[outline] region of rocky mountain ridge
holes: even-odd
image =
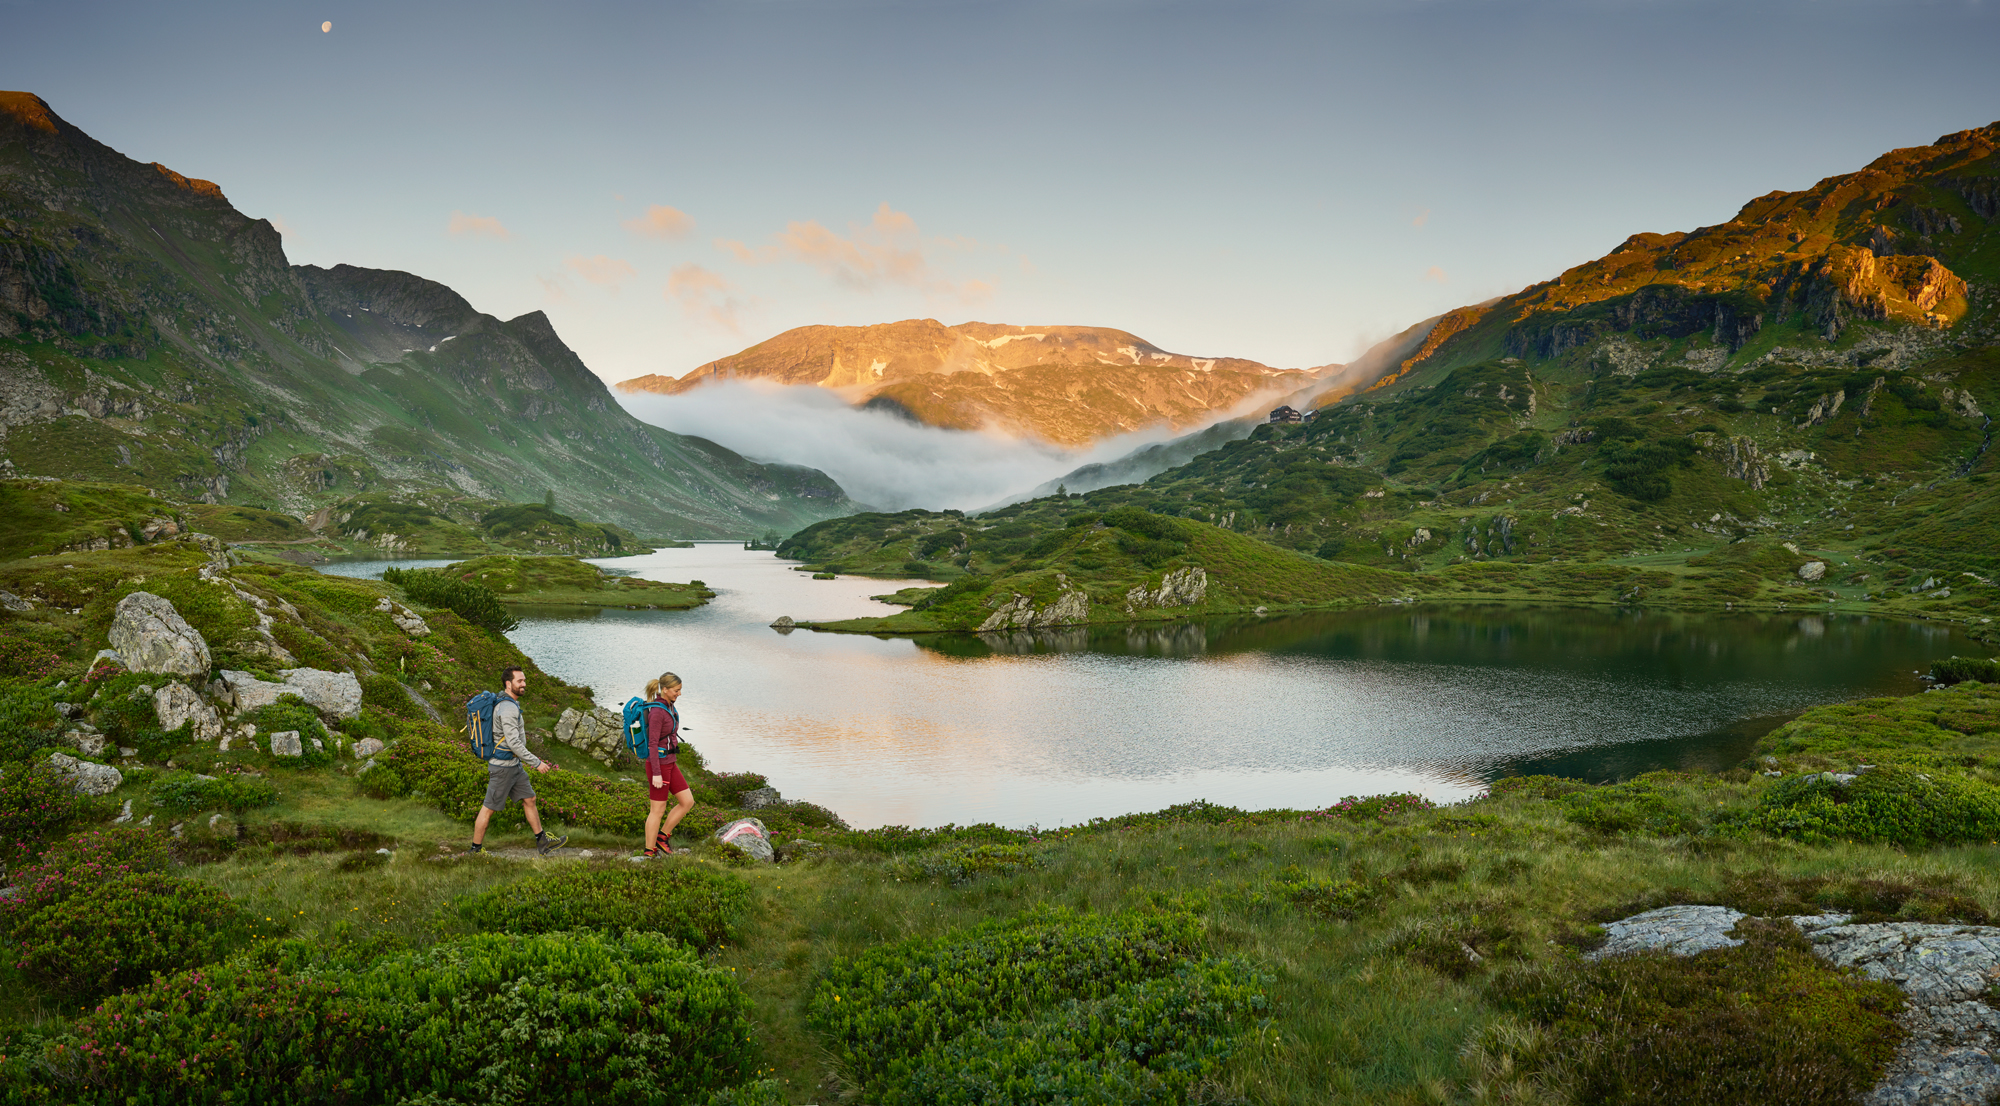
[[[1341,365],[1281,370],[1242,358],[1176,355],[1121,329],[1064,325],[1032,327],[976,322],[947,326],[931,318],[859,327],[811,326],[792,329],[729,357],[702,365],[678,378],[651,374],[618,383],[620,392],[674,394],[732,379],[825,387],[860,405],[895,410],[928,425],[967,430],[995,426],[1067,446],[1164,423],[1177,429],[1207,421],[1258,396],[1287,394],[1339,372]]]
[[[748,536],[849,510],[839,486],[817,471],[751,462],[713,443],[651,427],[629,416],[537,311],[507,321],[479,312],[448,287],[407,273],[352,267],[291,266],[271,223],[238,213],[217,185],[126,158],[63,121],[38,96],[0,94],[0,475],[44,475],[148,485],[194,500],[274,506],[302,517],[362,493],[428,503],[538,501],[551,489],[578,512],[652,536]]]

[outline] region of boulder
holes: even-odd
[[[555,741],[581,750],[607,767],[626,754],[622,716],[602,708],[594,707],[586,713],[569,707],[559,718],[554,731]]]
[[[108,795],[122,784],[123,776],[118,770],[109,766],[79,760],[66,754],[56,753],[51,755],[48,762],[66,781],[70,782],[77,793],[92,796]]]
[[[219,714],[192,689],[180,682],[170,682],[153,693],[153,703],[162,731],[173,732],[186,723],[191,723],[191,733],[196,741],[214,741],[221,735],[222,723]]]
[[[0,590],[0,606],[10,611],[21,612],[31,611],[35,608],[32,601],[26,600],[8,591]]]
[[[183,620],[169,601],[152,593],[133,592],[117,603],[109,632],[110,643],[130,671],[167,673],[197,678],[206,677],[211,663],[210,651],[203,637]]]
[[[309,668],[294,668],[281,671],[286,684],[316,709],[323,713],[349,719],[361,712],[362,691],[358,679],[351,673],[339,673]]]
[[[776,858],[764,824],[757,818],[742,818],[731,822],[719,829],[715,835],[717,841],[735,846],[755,859],[766,862],[774,862]]]
[[[355,741],[352,751],[355,759],[365,759],[370,758],[381,752],[386,747],[384,742],[375,738],[365,738]]]
[[[796,627],[796,623],[792,616],[781,616],[770,624],[770,628],[781,630],[789,630]]]
[[[233,713],[253,711],[275,703],[283,694],[299,694],[297,689],[287,684],[260,680],[246,672],[225,669],[221,674],[220,679],[210,686],[211,693]]]
[[[301,757],[304,751],[300,731],[289,730],[273,732],[269,736],[269,750],[272,756]]]
[[[776,788],[767,786],[744,792],[739,798],[739,805],[744,809],[754,810],[782,806],[786,804]]]
[[[62,743],[89,757],[98,757],[103,755],[107,745],[107,738],[102,734],[91,731],[69,730],[62,735]]]
[[[1820,580],[1826,575],[1827,565],[1824,561],[1814,560],[1806,563],[1797,570],[1797,574],[1802,581],[1815,582]]]
[[[411,636],[416,637],[427,636],[431,631],[426,622],[412,611],[384,597],[378,603],[375,610],[389,615],[391,619],[398,627]]]

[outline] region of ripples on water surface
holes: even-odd
[[[547,672],[595,688],[599,702],[613,708],[665,669],[688,684],[680,707],[693,740],[716,769],[761,771],[787,796],[829,805],[857,826],[988,821],[1049,826],[1200,799],[1246,807],[1321,807],[1347,795],[1412,789],[1442,801],[1468,796],[1501,773],[1546,771],[1604,780],[1664,766],[1732,766],[1776,717],[1820,702],[1919,690],[1913,671],[1974,644],[1944,624],[1814,615],[1704,615],[1501,607],[1397,607],[1167,626],[894,639],[768,629],[774,618],[829,619],[895,611],[869,598],[905,585],[850,577],[816,582],[771,556],[730,545],[703,545],[597,563],[658,580],[702,579],[720,596],[694,612],[529,610],[510,637]],[[378,576],[384,561],[326,566],[327,572]]]

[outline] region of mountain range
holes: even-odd
[[[1254,400],[1287,394],[1341,374],[1338,363],[1307,369],[1276,369],[1248,359],[1173,354],[1125,331],[1099,327],[1057,325],[1032,327],[974,322],[950,326],[926,318],[858,327],[811,326],[792,329],[733,355],[698,367],[677,378],[652,374],[619,382],[620,392],[673,394],[724,381],[739,380],[825,387],[862,406],[890,410],[930,426],[966,430],[993,427],[1065,446],[1079,446],[1118,434],[1164,425],[1177,429],[1204,423]]]
[[[139,484],[194,501],[248,504],[331,522],[383,504],[464,523],[506,502],[560,499],[564,509],[653,537],[752,536],[852,510],[839,485],[815,470],[753,462],[712,442],[648,426],[626,413],[538,311],[505,321],[478,311],[448,287],[405,272],[291,265],[272,224],[237,212],[218,185],[125,157],[77,130],[31,93],[0,92],[0,473]]]

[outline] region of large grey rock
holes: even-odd
[[[61,740],[63,744],[75,749],[86,756],[93,757],[102,756],[107,746],[107,739],[105,735],[93,731],[69,730],[63,734]]]
[[[627,753],[621,716],[603,708],[594,707],[587,712],[569,708],[559,717],[553,735],[558,742],[578,749],[607,766],[616,762]]]
[[[1827,571],[1827,565],[1824,561],[1812,560],[1798,568],[1797,575],[1802,581],[1815,582],[1823,579]]]
[[[1197,605],[1205,601],[1208,580],[1205,570],[1199,566],[1189,566],[1178,571],[1165,574],[1159,587],[1150,591],[1143,586],[1132,588],[1126,595],[1126,611],[1131,614],[1142,608],[1167,608]]]
[[[743,809],[755,810],[783,806],[785,802],[776,788],[767,786],[743,792],[738,801]]]
[[[1743,944],[1727,935],[1745,915],[1726,906],[1688,905],[1661,908],[1605,925],[1608,942],[1588,955],[1592,959],[1658,950],[1683,955]]]
[[[386,746],[382,740],[370,737],[357,740],[352,747],[353,756],[357,759],[368,759],[381,752]]]
[[[24,599],[8,591],[0,590],[0,606],[10,611],[21,612],[31,611],[35,608],[32,601]]]
[[[766,862],[775,862],[775,852],[768,838],[768,831],[758,818],[742,818],[731,822],[719,829],[715,835],[716,841],[734,845],[756,859]]]
[[[299,694],[298,689],[287,684],[260,680],[245,671],[223,670],[219,680],[210,685],[211,694],[227,706],[232,714],[256,710],[274,703],[284,694]]]
[[[295,668],[281,671],[286,683],[316,709],[324,713],[347,719],[358,715],[361,710],[362,691],[358,679],[351,673],[339,673],[309,668]]]
[[[194,690],[179,682],[169,682],[153,694],[154,707],[162,731],[172,732],[185,723],[191,723],[191,735],[198,741],[214,741],[221,735],[222,721],[217,711],[200,697]]]
[[[1023,629],[1081,624],[1088,621],[1089,607],[1088,595],[1084,591],[1065,587],[1056,599],[1038,609],[1031,598],[1017,593],[1001,601],[996,609],[978,626],[978,632],[986,633],[1015,628]]]
[[[269,752],[274,756],[299,757],[303,755],[303,745],[300,732],[295,730],[273,732],[269,736]]]
[[[107,795],[118,788],[123,782],[123,776],[118,770],[109,766],[79,760],[66,754],[56,753],[50,755],[49,762],[64,779],[72,784],[75,791],[81,794],[93,796]]]
[[[168,673],[197,678],[206,677],[211,661],[209,649],[201,634],[186,623],[168,600],[148,592],[133,592],[116,605],[109,633],[110,645],[117,651],[127,668],[133,671]]]

